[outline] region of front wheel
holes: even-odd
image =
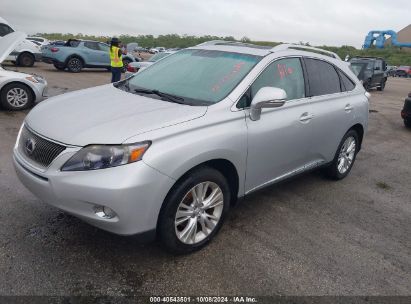
[[[29,88],[25,84],[19,83],[12,83],[7,85],[1,90],[0,99],[0,103],[3,108],[13,111],[22,110],[29,108],[34,102],[34,98],[33,94]]]
[[[179,254],[188,253],[202,248],[213,238],[220,228],[224,220],[226,214],[229,208],[230,196],[230,190],[227,182],[224,176],[218,171],[212,168],[204,167],[187,174],[171,191],[165,201],[159,217],[158,234],[160,240],[167,250]]]
[[[340,180],[344,178],[348,175],[351,170],[356,158],[357,153],[359,148],[359,141],[357,132],[354,130],[349,130],[344,136],[341,141],[334,158],[332,162],[326,169],[326,174],[331,178],[336,180]]]

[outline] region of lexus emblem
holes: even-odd
[[[25,148],[26,152],[28,155],[32,155],[35,149],[36,145],[36,143],[34,139],[32,138],[28,138],[25,143]]]

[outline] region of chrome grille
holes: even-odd
[[[37,166],[44,167],[48,167],[55,158],[62,152],[66,149],[66,147],[48,140],[35,134],[31,131],[25,126],[24,126],[20,135],[18,149],[21,155],[30,163]]]

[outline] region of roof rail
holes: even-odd
[[[213,41],[208,41],[198,44],[197,46],[213,45],[216,45],[222,43],[228,43],[231,41],[217,40],[211,40]]]
[[[332,57],[336,59],[341,60],[341,59],[336,53],[318,48],[313,47],[309,46],[293,44],[281,44],[279,45],[274,47],[269,51],[274,52],[284,51],[290,49],[296,49],[309,50],[314,51],[318,53],[322,53],[328,56]]]

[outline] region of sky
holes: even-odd
[[[411,23],[411,0],[327,0],[166,0],[88,0],[1,0],[0,16],[6,19],[15,29],[31,34],[42,32],[80,33],[106,36],[148,34],[156,35],[163,34],[233,36],[238,39],[245,36],[253,40],[284,42],[308,42],[312,45],[326,45],[333,46],[350,45],[361,47],[366,34],[371,30],[385,30],[390,29],[398,31]]]

